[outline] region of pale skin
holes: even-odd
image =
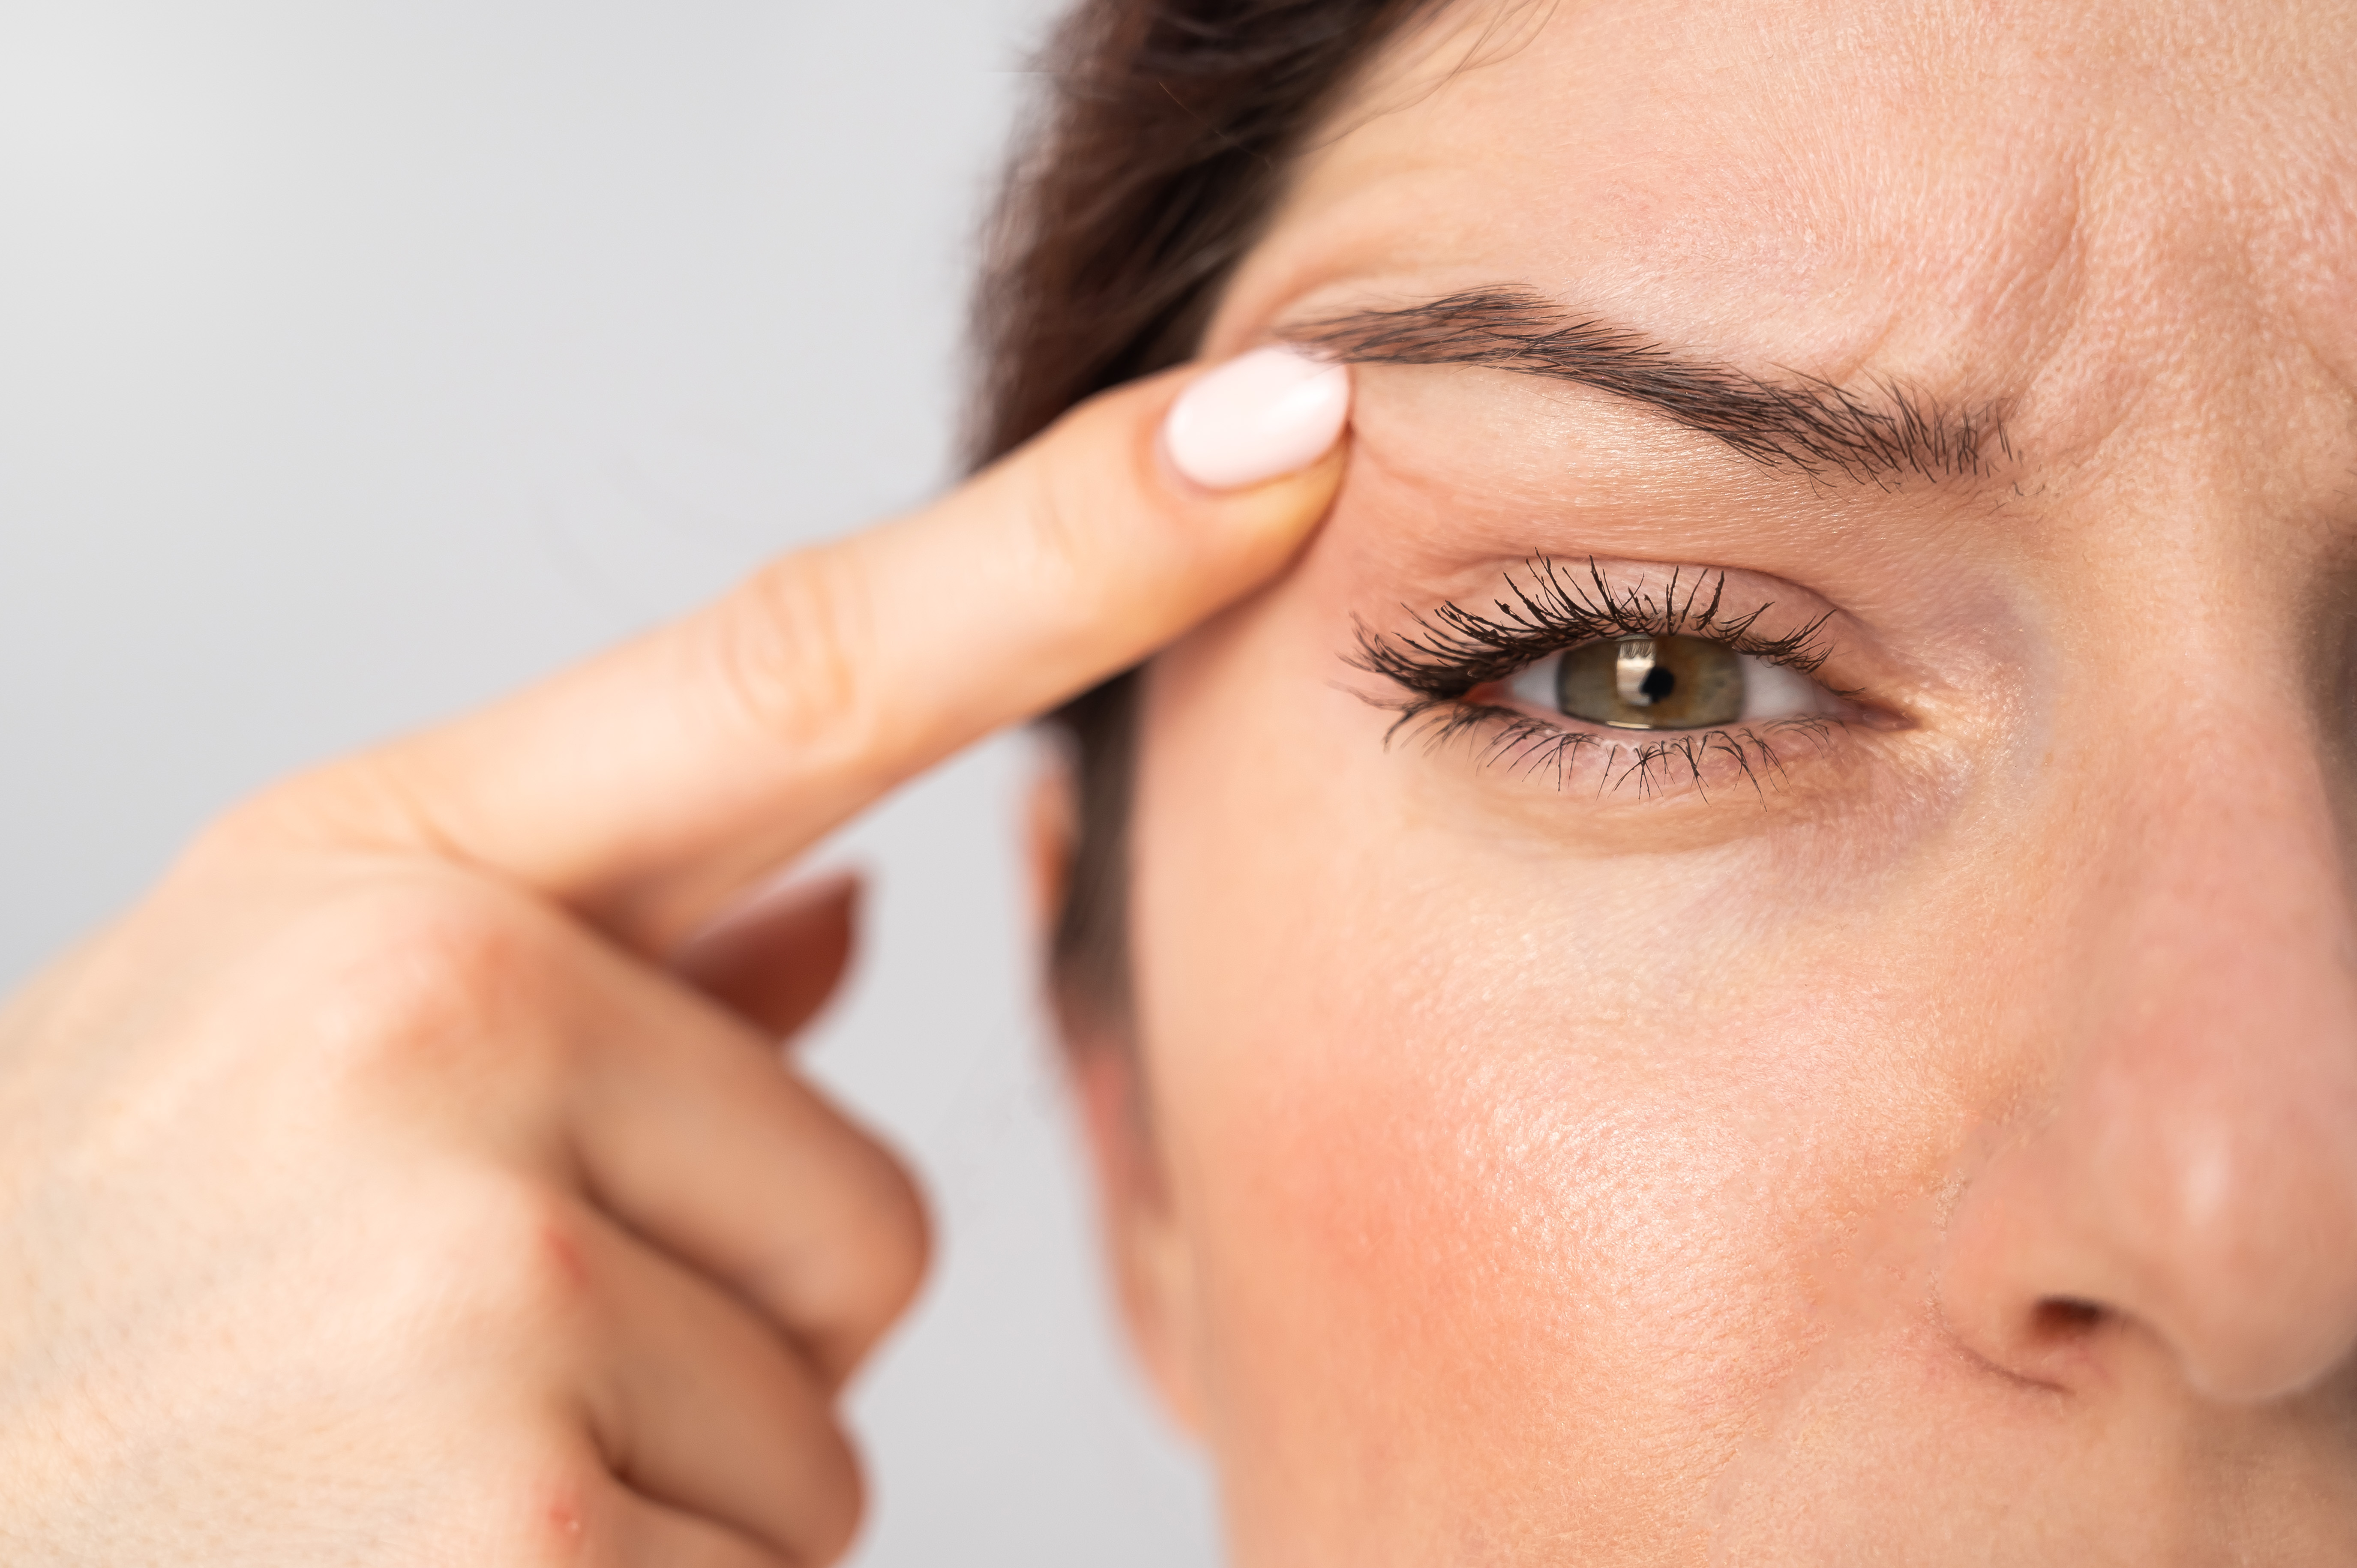
[[[2357,1557],[2357,938],[2349,906],[2351,537],[2357,495],[2357,34],[2343,6],[1534,6],[1405,46],[1340,114],[1222,303],[1211,354],[1339,313],[1513,284],[1695,359],[2001,411],[2007,439],[1977,477],[1857,482],[1754,463],[1627,400],[1501,370],[1383,365],[1360,371],[1351,461],[1333,513],[1293,573],[1157,660],[1145,712],[1133,854],[1136,1001],[1125,1039],[1087,1059],[1133,1317],[1159,1379],[1217,1456],[1240,1563],[2335,1563]],[[1394,635],[1443,602],[1486,609],[1541,554],[1635,585],[1715,570],[1770,631],[1824,614],[1822,680],[1864,711],[1820,741],[1791,736],[1761,791],[1727,762],[1627,787],[1582,761],[1563,779],[1482,764],[1482,736],[1384,746],[1383,682],[1346,666],[1353,616]]]
[[[923,1232],[906,1177],[769,1052],[824,992],[846,940],[841,894],[804,897],[683,955],[680,944],[762,875],[900,777],[1177,637],[1148,671],[1131,848],[1133,1005],[1073,1040],[1121,1293],[1145,1365],[1217,1461],[1239,1563],[2329,1564],[2357,1559],[2357,951],[2344,866],[2357,408],[2357,21],[2330,5],[1866,8],[1830,4],[1474,8],[1403,43],[1337,114],[1223,298],[1203,349],[1215,360],[1322,317],[1509,283],[1759,377],[1902,383],[1952,407],[1999,410],[2008,440],[1977,475],[1864,483],[1752,462],[1625,399],[1491,368],[1365,366],[1345,456],[1230,499],[1172,484],[1152,438],[1172,377],[1109,395],[933,511],[778,569],[716,611],[456,728],[290,783],[222,823],[145,904],[18,999],[0,1036],[0,1498],[11,1561],[808,1563],[840,1549],[857,1491],[828,1402],[915,1285]],[[1383,680],[1349,665],[1355,618],[1393,637],[1443,603],[1486,607],[1534,555],[1587,564],[1632,590],[1714,572],[1764,627],[1825,615],[1820,681],[1855,708],[1749,788],[1725,766],[1622,788],[1594,752],[1556,777],[1482,765],[1482,734],[1386,746]],[[1038,835],[1050,888],[1066,849],[1051,808]]]
[[[0,1022],[0,1554],[12,1563],[813,1564],[838,1556],[859,1516],[859,1475],[833,1411],[834,1395],[916,1289],[926,1251],[921,1206],[899,1164],[779,1061],[776,1047],[832,988],[849,945],[850,888],[823,885],[732,913],[749,886],[899,779],[1126,665],[1281,565],[1332,494],[1339,457],[1231,494],[1205,491],[1173,474],[1156,436],[1184,372],[1107,393],[929,511],[778,564],[714,608],[467,722],[293,780],[239,810],[199,841],[146,903],[36,982]]]

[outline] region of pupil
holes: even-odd
[[[1700,730],[1739,720],[1746,703],[1743,657],[1722,643],[1703,638],[1630,636],[1598,639],[1566,650],[1553,671],[1552,693],[1523,693],[1534,700],[1551,702],[1565,715],[1621,730]]]

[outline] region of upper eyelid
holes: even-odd
[[[1724,570],[1675,568],[1656,592],[1640,585],[1617,589],[1592,556],[1582,573],[1571,573],[1542,554],[1525,561],[1526,583],[1506,575],[1510,597],[1492,600],[1493,617],[1450,602],[1417,617],[1413,632],[1385,635],[1360,623],[1357,651],[1349,662],[1429,700],[1452,700],[1558,650],[1607,636],[1636,634],[1699,636],[1813,676],[1833,651],[1822,634],[1829,610],[1781,635],[1762,633],[1757,625],[1773,605],[1765,602],[1742,614],[1724,614],[1727,577]]]

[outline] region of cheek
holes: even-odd
[[[1676,1528],[1776,1392],[1816,1352],[1831,1318],[1877,1310],[1855,1286],[1861,1216],[1917,1210],[1936,1187],[1949,1100],[1878,1082],[1857,1039],[1896,1030],[1863,974],[1819,954],[1796,985],[1727,894],[1727,870],[1534,865],[1456,823],[1427,822],[1386,776],[1420,759],[1319,730],[1318,714],[1256,697],[1281,630],[1240,618],[1168,657],[1154,674],[1136,806],[1134,906],[1140,1017],[1177,1202],[1197,1255],[1208,1407],[1241,1537],[1277,1540],[1306,1561],[1355,1532],[1404,1554],[1407,1544],[1471,1561],[1515,1538]]]

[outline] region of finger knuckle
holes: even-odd
[[[375,1094],[392,1080],[445,1079],[452,1074],[513,1069],[535,1058],[562,1036],[542,1026],[556,991],[554,953],[541,924],[512,907],[512,900],[468,888],[371,888],[321,910],[306,921],[299,952],[282,956],[305,977],[314,1022],[307,1057],[326,1080]]]
[[[797,1541],[799,1560],[813,1563],[833,1563],[850,1549],[866,1509],[866,1481],[856,1451],[841,1429],[830,1423],[813,1461],[816,1474],[807,1494],[812,1499]]]
[[[521,1564],[527,1568],[564,1568],[612,1560],[608,1523],[613,1483],[597,1455],[584,1448],[550,1444],[553,1452],[519,1464],[491,1488],[483,1520],[488,1553],[479,1561]]]
[[[871,590],[854,551],[820,549],[798,553],[752,576],[721,605],[703,642],[714,689],[725,693],[736,715],[761,739],[801,752],[855,753],[869,746],[881,713],[874,670],[875,611]]]
[[[577,1204],[559,1194],[535,1186],[520,1185],[506,1191],[501,1201],[486,1203],[483,1220],[465,1240],[471,1277],[482,1281],[493,1306],[504,1316],[537,1327],[577,1317],[595,1296],[586,1230]]]
[[[456,1375],[472,1379],[490,1356],[516,1388],[589,1364],[610,1341],[613,1326],[597,1274],[595,1222],[580,1203],[554,1185],[527,1176],[445,1162],[421,1162],[408,1193],[413,1212],[385,1227],[366,1264],[366,1326],[408,1378],[425,1387]]]
[[[928,1210],[916,1183],[903,1166],[879,1147],[870,1151],[871,1168],[856,1183],[857,1200],[840,1215],[832,1242],[796,1260],[781,1260],[780,1273],[798,1277],[799,1294],[815,1317],[826,1324],[829,1369],[843,1374],[898,1319],[919,1293],[928,1270],[931,1247]]]
[[[929,1208],[914,1178],[899,1162],[887,1156],[878,1184],[872,1233],[877,1238],[867,1292],[869,1311],[886,1324],[899,1316],[915,1297],[928,1272],[932,1251],[932,1228]]]
[[[475,1196],[468,1219],[448,1229],[435,1262],[445,1282],[458,1281],[473,1316],[502,1333],[522,1332],[537,1338],[579,1330],[596,1319],[598,1301],[590,1221],[578,1202],[557,1189],[524,1181],[497,1182]]]

